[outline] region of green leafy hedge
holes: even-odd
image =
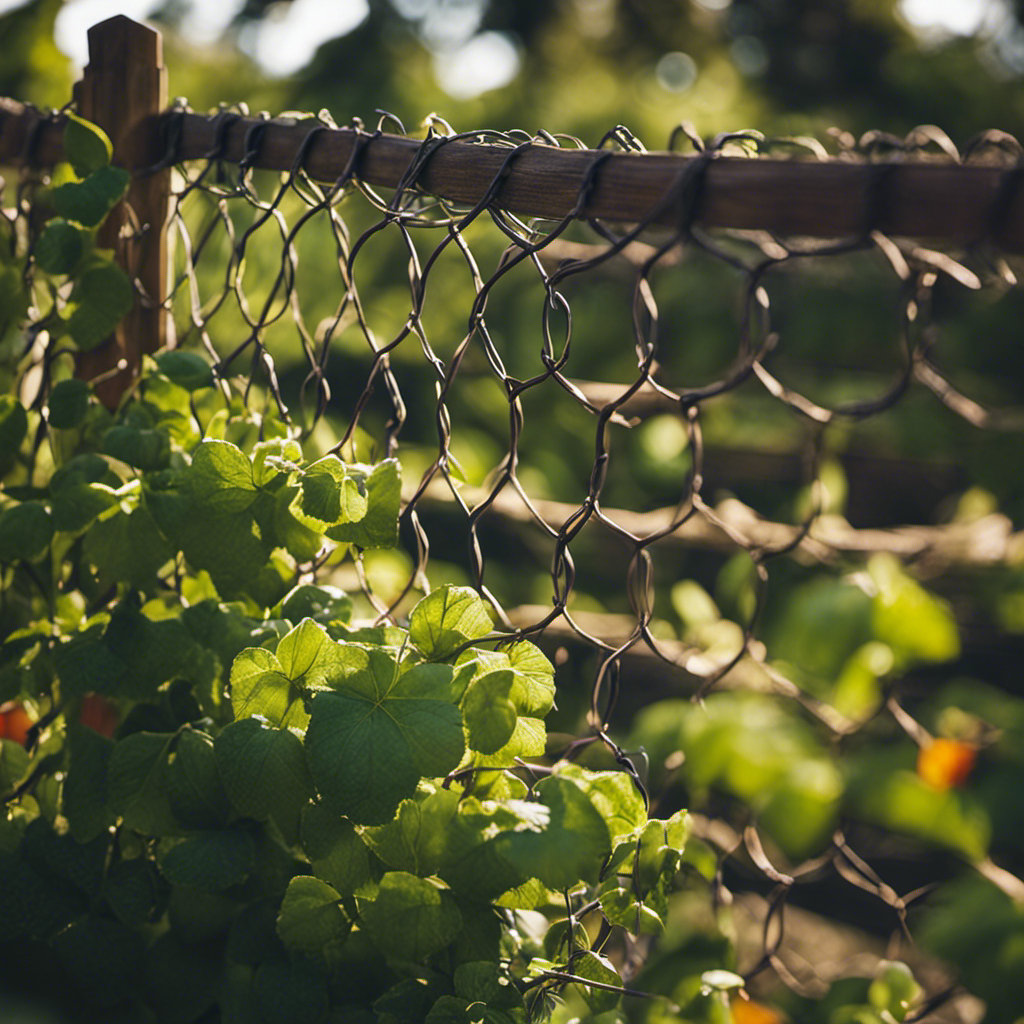
[[[80,352],[103,341],[132,300],[125,276],[95,245],[95,229],[124,192],[127,177],[109,164],[109,145],[100,132],[73,116],[64,142],[77,177],[52,191],[56,212],[28,254],[12,246],[4,282],[17,280],[6,316],[5,345],[40,294],[51,304],[35,311],[34,330],[49,332],[48,379],[36,404],[5,396],[0,421],[5,487],[0,504],[3,642],[0,651],[0,706],[29,709],[28,735],[0,740],[0,785],[6,812],[0,830],[0,943],[33,977],[45,973],[86,1019],[281,1021],[521,1021],[546,1017],[552,992],[575,983],[576,999],[600,1013],[618,1004],[623,983],[603,949],[613,930],[645,934],[658,931],[688,837],[687,814],[649,819],[644,795],[630,774],[545,762],[545,716],[554,704],[554,668],[536,646],[495,634],[489,608],[473,590],[448,585],[425,594],[402,627],[384,619],[354,623],[352,601],[338,589],[313,583],[319,563],[396,543],[401,489],[398,462],[347,462],[333,452],[308,454],[286,422],[251,411],[197,354],[171,351],[147,361],[136,388],[113,415],[102,407],[57,346],[64,339]],[[578,920],[565,928],[566,892],[589,894],[589,919],[602,921],[597,948]]]

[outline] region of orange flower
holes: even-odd
[[[779,1012],[757,1001],[738,997],[733,999],[730,1006],[733,1024],[784,1024],[784,1019]]]
[[[968,778],[975,763],[977,750],[974,746],[956,740],[939,737],[920,748],[917,761],[917,774],[926,784],[939,791],[962,785]]]
[[[22,705],[13,701],[0,705],[0,738],[9,739],[23,746],[26,742],[28,731],[35,724]]]

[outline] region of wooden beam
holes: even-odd
[[[871,226],[894,236],[967,244],[989,239],[1008,251],[1024,252],[1024,186],[1021,174],[1004,166],[968,165],[909,159],[891,165],[843,160],[750,159],[722,157],[708,166],[696,219],[704,226],[770,231],[780,235],[825,238],[858,238]],[[649,220],[668,226],[680,223],[683,205],[669,200],[691,158],[669,153],[614,153],[597,170],[584,215],[631,224]],[[232,163],[245,157],[247,140],[258,140],[252,166],[283,171],[293,168],[310,124],[287,119],[238,118],[229,124],[199,114],[168,115],[178,118],[178,159],[198,159],[215,152]],[[497,194],[497,204],[520,214],[560,219],[573,210],[597,152],[539,145],[519,154]],[[507,147],[455,140],[438,148],[429,158],[418,180],[425,191],[470,205],[484,197],[509,154]],[[367,142],[357,162],[358,175],[373,186],[396,187],[421,148],[418,140],[386,134]],[[318,181],[334,182],[348,165],[359,136],[350,128],[319,130],[309,146],[303,167]]]
[[[821,238],[858,238],[872,225],[893,236],[961,245],[990,240],[1005,251],[1024,252],[1024,174],[1004,166],[908,159],[893,165],[842,160],[748,159],[722,157],[708,166],[696,219],[702,226],[771,231],[781,236]],[[599,167],[583,215],[624,223],[653,222],[667,226],[678,224],[683,212],[680,202],[666,202],[692,158],[670,153],[614,154]],[[312,125],[285,118],[267,121],[247,116],[227,122],[191,112],[167,112],[166,122],[175,122],[176,156],[179,160],[201,159],[215,153],[235,164],[246,155],[246,142],[258,140],[252,166],[281,171],[291,170]],[[519,154],[497,194],[498,204],[523,215],[560,219],[572,211],[597,152],[538,146]],[[470,205],[485,196],[509,153],[505,147],[456,140],[439,148],[428,160],[418,181],[425,191]],[[394,188],[400,182],[421,148],[418,140],[385,133],[366,144],[357,162],[357,174],[371,185]],[[334,183],[348,166],[359,137],[352,128],[317,130],[303,165],[320,182]],[[18,164],[31,114],[13,101],[0,99],[0,160]],[[33,163],[44,167],[58,160],[57,128],[46,126],[33,152]],[[152,152],[150,164],[163,155]]]
[[[58,114],[51,114],[10,98],[0,97],[0,166],[17,167],[25,166],[43,168],[52,167],[61,160],[63,154],[62,139],[66,116]]]
[[[159,160],[160,114],[167,105],[167,77],[162,58],[161,34],[124,16],[116,16],[92,27],[88,33],[90,60],[77,91],[79,114],[103,128],[113,142],[113,162],[133,174],[126,200],[117,206],[99,230],[99,246],[114,249],[117,261],[136,284],[136,302],[110,340],[98,348],[80,355],[76,373],[87,380],[121,367],[96,387],[97,394],[108,408],[114,408],[139,373],[142,355],[162,347],[166,341],[167,313],[162,304],[167,296],[166,218],[170,181],[169,170],[150,174],[143,173]]]

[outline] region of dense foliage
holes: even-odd
[[[400,495],[398,463],[348,463],[332,452],[309,459],[281,421],[254,415],[215,388],[209,364],[187,352],[166,352],[149,365],[134,394],[113,417],[72,376],[52,381],[43,411],[4,396],[3,457],[8,474],[0,523],[4,623],[0,781],[6,804],[0,847],[5,985],[26,971],[30,993],[47,972],[85,1019],[194,1020],[218,1007],[223,1020],[489,1020],[545,1019],[551,990],[571,983],[595,1013],[618,1005],[623,986],[604,948],[620,933],[659,930],[689,833],[686,812],[653,819],[633,774],[545,763],[545,717],[554,703],[554,668],[535,645],[496,637],[486,605],[474,591],[446,585],[429,593],[410,611],[408,626],[351,624],[352,602],[338,589],[302,581],[327,542],[331,556],[395,545]],[[74,117],[64,142],[78,180],[53,193],[64,218],[50,221],[35,249],[34,299],[48,293],[53,307],[34,326],[86,350],[95,338],[77,327],[91,296],[90,276],[121,273],[93,244],[95,194],[107,195],[109,149],[100,133]],[[742,981],[727,972],[710,973],[689,995],[712,1002]],[[565,928],[538,911],[561,907],[570,890],[588,904]],[[54,354],[55,377],[68,364]]]

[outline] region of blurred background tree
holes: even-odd
[[[683,116],[704,132],[752,124],[768,132],[818,131],[833,123],[855,133],[881,126],[898,134],[919,123],[937,123],[961,143],[982,127],[995,126],[1016,134],[1024,123],[1024,92],[1013,88],[1024,75],[1023,5],[1005,0],[570,0],[535,5],[503,0],[356,0],[239,0],[213,5],[183,0],[30,0],[0,2],[4,50],[0,63],[0,93],[60,105],[72,70],[53,42],[55,36],[74,59],[81,62],[87,25],[119,12],[147,18],[165,31],[172,92],[188,96],[198,110],[244,94],[251,106],[328,107],[340,123],[356,114],[370,120],[376,107],[421,117],[435,107],[459,128],[545,125],[591,139],[621,121],[654,147]]]

